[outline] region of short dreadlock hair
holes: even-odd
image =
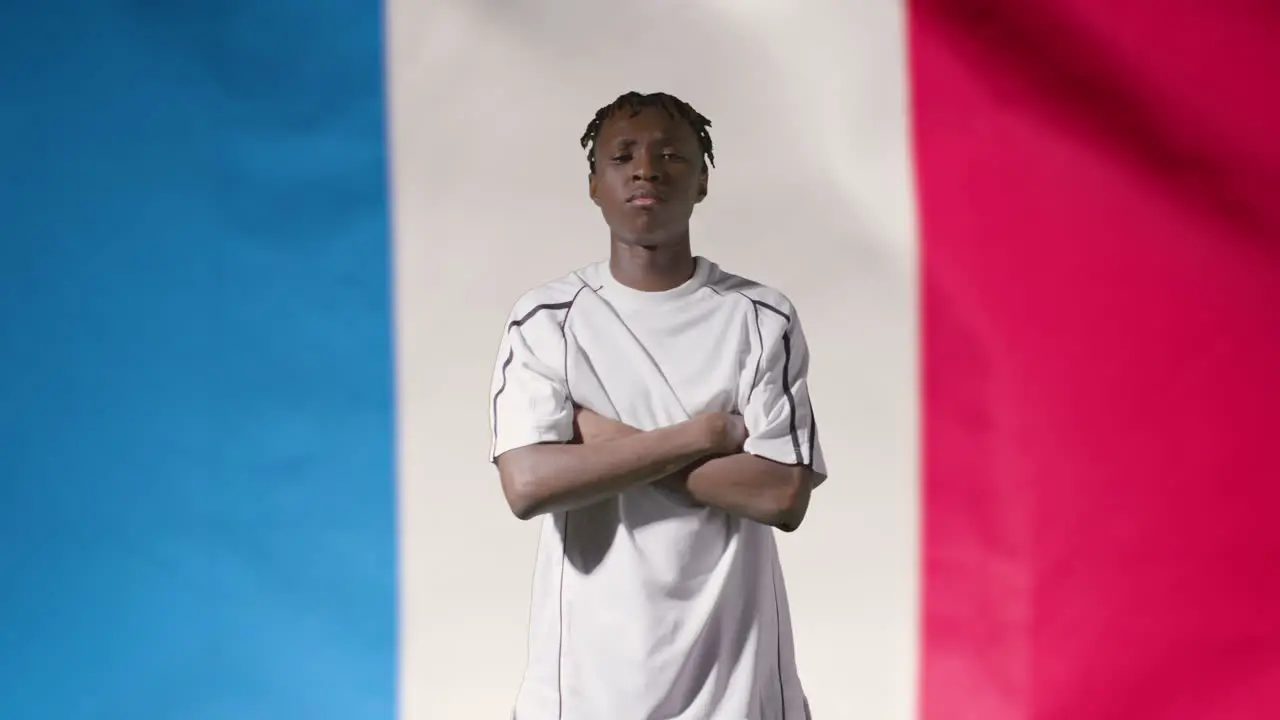
[[[686,121],[694,132],[706,162],[709,166],[714,167],[713,143],[708,130],[711,126],[711,121],[689,105],[675,96],[665,93],[655,93],[643,94],[633,91],[620,96],[611,103],[599,109],[588,125],[580,141],[582,146],[587,152],[590,171],[595,173],[595,142],[599,131],[607,119],[617,112],[624,110],[629,111],[632,118],[647,108],[660,108],[674,118],[678,117]]]

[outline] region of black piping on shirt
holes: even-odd
[[[538,304],[519,318],[510,321],[506,329],[506,333],[524,324],[539,313],[545,310],[568,310],[573,304],[577,297],[576,292],[572,300],[556,303]],[[509,348],[509,352],[503,363],[501,371],[502,381],[492,400],[493,424],[493,440],[496,446],[498,435],[498,402],[501,395],[505,390],[507,383],[507,371],[514,359],[514,348]],[[563,333],[563,322],[561,328]]]
[[[563,645],[563,587],[564,565],[567,557],[568,537],[568,516],[566,512],[566,535],[563,540],[564,548],[562,555],[561,573],[559,593],[560,637],[557,656],[558,700],[558,717],[563,717],[563,692],[562,681]],[[521,317],[510,322],[506,328],[507,333],[525,323],[544,310],[566,310],[565,314],[560,323],[560,328],[563,336],[571,308],[581,292],[588,287],[585,285],[576,292],[571,300],[557,303],[539,304],[531,309]],[[514,349],[510,348],[502,367],[502,381],[493,398],[493,440],[496,449],[498,426],[498,401],[507,384],[507,370],[514,359]],[[568,360],[567,337],[565,337],[565,370],[567,379]]]
[[[789,432],[796,459],[796,464],[801,465],[811,466],[813,461],[812,452],[814,439],[812,431],[812,412],[811,416],[811,429],[809,441],[810,447],[809,462],[805,461],[798,431],[796,413],[796,400],[792,391],[790,382],[791,344],[790,327],[792,320],[790,316],[773,305],[740,293],[749,300],[757,308],[762,308],[772,312],[784,319],[787,325],[782,336],[782,341],[784,354],[783,365],[783,393],[788,404],[789,416]],[[757,330],[760,334],[759,317],[758,311],[756,315]]]

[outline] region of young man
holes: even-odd
[[[772,529],[795,530],[804,517],[812,488],[826,478],[807,383],[809,353],[795,309],[781,292],[731,274],[691,252],[689,218],[706,195],[713,156],[708,120],[673,95],[627,93],[597,112],[581,141],[588,154],[590,195],[610,228],[611,257],[527,292],[514,306],[501,344],[491,390],[492,452],[511,511],[522,520],[546,514],[536,562],[527,671],[515,705],[515,720],[805,720],[809,713],[796,667],[788,605]]]

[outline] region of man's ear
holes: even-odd
[[[596,176],[594,172],[589,172],[588,176],[589,194],[590,199],[598,206],[601,204],[598,196],[598,185]]]
[[[700,203],[705,199],[708,193],[709,172],[704,165],[700,175],[697,194],[695,203]]]

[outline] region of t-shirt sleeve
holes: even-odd
[[[759,363],[743,412],[748,435],[744,451],[784,464],[808,466],[824,480],[827,472],[809,392],[809,350],[798,316],[791,306],[783,310],[756,303],[756,314],[760,340]]]
[[[498,354],[492,378],[490,417],[492,438],[490,456],[491,463],[507,451],[539,443],[567,442],[573,438],[573,409],[563,373],[564,338],[560,328],[560,316],[565,310],[561,307],[537,306],[520,314],[514,311],[508,321]]]

